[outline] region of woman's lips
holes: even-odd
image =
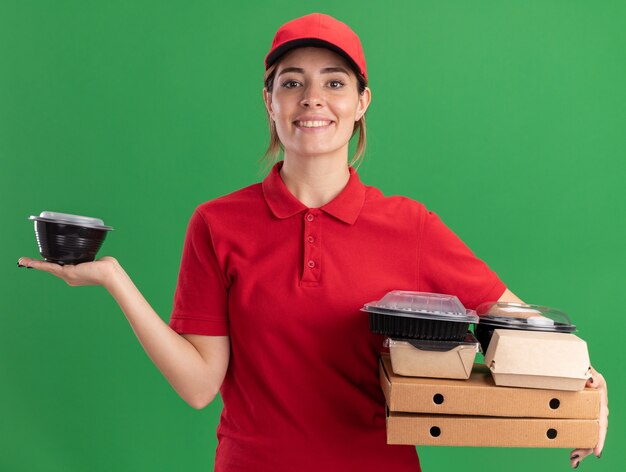
[[[318,132],[327,130],[334,122],[326,120],[314,120],[310,121],[295,121],[294,123],[295,127],[302,131],[307,132]]]

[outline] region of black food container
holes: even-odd
[[[114,229],[109,226],[105,226],[101,219],[56,212],[44,211],[38,216],[30,216],[29,220],[34,221],[34,228],[37,242],[41,256],[47,261],[63,265],[94,261],[97,253],[106,238],[107,232]]]
[[[494,329],[503,329],[550,332],[565,333],[572,333],[576,331],[576,326],[572,324],[568,316],[562,311],[549,307],[537,305],[506,302],[487,302],[478,306],[476,310],[479,320],[474,330],[475,335],[481,345],[483,352],[486,354]]]
[[[394,338],[406,338],[426,340],[453,341],[461,341],[465,338],[470,324],[478,322],[478,318],[472,310],[466,310],[456,296],[423,292],[418,292],[394,290],[387,293],[382,299],[365,304],[362,310],[368,313],[370,328],[372,332]]]

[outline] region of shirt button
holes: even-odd
[[[310,268],[314,268],[315,266],[315,262],[313,260],[309,260],[308,263],[308,265]]]
[[[308,236],[307,240],[309,243],[313,243],[315,241],[314,237],[310,236]]]
[[[307,214],[306,216],[306,220],[310,222],[313,221],[314,217],[312,214]]]

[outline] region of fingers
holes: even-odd
[[[17,263],[18,267],[22,267],[33,268],[31,267],[30,267],[30,263],[35,260],[27,257],[21,257],[18,261]]]
[[[608,395],[608,387],[604,378],[603,375],[596,371],[595,369],[591,368],[592,375],[590,379],[588,379],[587,385],[594,388],[603,388]]]
[[[604,378],[601,374],[591,367],[591,375],[585,386],[598,389],[600,396],[599,432],[598,442],[596,446],[593,450],[593,454],[598,458],[601,457],[606,437],[608,426],[608,417],[609,413],[608,406],[608,386]]]
[[[24,257],[20,257],[22,258],[18,259],[17,264],[18,267],[27,267],[27,264],[29,260],[29,258]]]
[[[570,454],[570,464],[572,468],[577,468],[582,460],[589,455],[593,453],[593,449],[574,449]]]
[[[17,265],[20,267],[26,267],[32,269],[36,269],[52,273],[56,275],[62,268],[60,265],[53,263],[26,257],[23,257],[18,260]]]
[[[590,367],[591,375],[591,376],[588,380],[588,385],[590,386],[597,387],[604,383],[605,386],[604,376],[603,378],[602,374],[597,371],[592,367]]]
[[[606,428],[602,428],[602,425],[600,428],[598,444],[593,450],[594,455],[598,458],[601,458],[603,448],[606,436]]]
[[[599,424],[599,437],[597,446],[594,449],[594,453],[599,459],[601,456],[605,441],[608,427],[608,402],[605,389],[600,389],[601,397],[601,402]]]

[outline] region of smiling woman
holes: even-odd
[[[365,128],[356,126],[363,118],[371,99],[370,90],[366,86],[360,93],[357,76],[343,56],[324,48],[312,47],[304,47],[291,50],[277,62],[273,70],[275,76],[270,76],[269,85],[264,91],[264,97],[269,119],[274,123],[274,127],[284,151],[284,161],[311,158],[346,162],[349,142],[356,130]]]
[[[305,93],[310,94],[313,81],[315,80],[322,93],[326,89],[336,92],[333,97],[353,98],[361,109],[351,126],[345,125],[341,135],[344,141],[349,127],[350,133],[344,147],[346,154],[348,141],[359,131],[359,136],[356,151],[349,165],[357,168],[364,154],[366,145],[366,134],[365,113],[371,99],[371,92],[367,85],[367,79],[364,71],[344,53],[335,52],[337,48],[317,47],[301,47],[285,54],[282,58],[271,53],[267,56],[275,62],[270,62],[264,77],[264,97],[270,132],[270,142],[264,157],[272,165],[278,160],[281,149],[285,150],[285,142],[288,138],[287,133],[280,137],[275,120],[275,109],[280,107],[280,98],[298,100],[296,91],[286,95],[282,89],[290,90],[294,88],[305,89],[297,91],[301,104],[306,98],[301,95]],[[333,121],[328,117],[312,111],[307,115],[298,117],[302,122],[305,118],[310,122],[297,124],[301,129],[305,128],[329,126],[328,121]],[[308,103],[310,109],[314,110],[316,103]],[[306,68],[296,65],[306,63]],[[313,99],[318,91],[313,90]]]

